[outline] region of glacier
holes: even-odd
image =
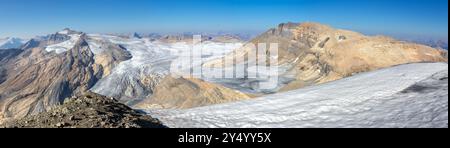
[[[401,128],[405,127],[412,128],[423,127],[448,128],[448,63],[416,63],[402,65],[359,74],[339,80],[283,93],[269,95],[250,100],[182,110],[162,109],[143,110],[154,117],[159,118],[166,126],[177,128],[304,128],[390,128]]]
[[[152,91],[159,81],[170,74],[170,68],[172,61],[178,57],[177,53],[191,49],[192,47],[191,43],[183,42],[169,43],[158,41],[153,41],[148,38],[144,38],[140,39],[136,38],[124,38],[116,36],[93,34],[88,34],[89,38],[88,43],[94,54],[100,54],[104,48],[101,48],[97,42],[104,41],[123,46],[132,55],[131,59],[122,62],[112,69],[111,74],[98,81],[91,90],[94,92],[104,95],[118,98],[122,101],[129,105],[147,98],[152,95]],[[243,44],[227,44],[216,42],[207,41],[202,43],[204,51],[209,53],[214,52],[223,52],[217,56],[211,56],[201,59],[194,59],[196,64],[201,65],[203,60],[212,60],[232,51],[240,47]]]

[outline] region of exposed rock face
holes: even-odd
[[[412,40],[410,41],[415,42],[421,44],[427,45],[431,47],[439,49],[448,50],[448,40],[424,40],[426,41],[422,40]]]
[[[0,111],[4,118],[19,117],[43,111],[54,105],[61,103],[63,99],[73,94],[86,91],[95,84],[95,83],[102,75],[102,71],[100,66],[95,64],[93,58],[93,53],[91,52],[84,39],[80,39],[74,48],[64,54],[50,55],[41,49],[37,48],[30,49],[18,56],[26,58],[18,58],[14,65],[8,66],[8,76],[5,82],[0,85],[0,91],[2,94],[0,100]]]
[[[220,85],[207,82],[202,80],[191,78],[175,78],[168,76],[163,79],[154,91],[154,94],[150,98],[139,103],[134,107],[147,109],[150,108],[172,108],[183,109],[204,106],[235,101],[241,100],[250,99],[251,97],[245,94],[235,90],[230,89]]]
[[[66,35],[68,34],[63,34],[57,33],[56,34],[52,34],[48,36],[48,40],[47,44],[54,44],[66,41],[70,39],[70,36]]]
[[[293,29],[294,39],[301,39],[307,36],[307,39],[312,40],[311,48],[309,48],[310,53],[299,51],[295,52],[299,59],[290,71],[296,73],[296,80],[302,82],[312,81],[315,83],[323,83],[343,78],[358,73],[407,63],[426,62],[446,62],[448,59],[442,56],[444,52],[427,46],[397,41],[391,38],[379,36],[371,37],[365,36],[354,32],[334,29],[327,26],[317,24],[305,23]],[[317,77],[309,77],[315,75]],[[293,85],[293,89],[297,88]],[[292,87],[288,85],[287,87]]]
[[[340,79],[361,72],[369,71],[401,64],[421,62],[448,62],[444,51],[417,44],[398,41],[391,38],[379,36],[370,37],[354,32],[345,30],[335,29],[328,26],[315,23],[303,23],[301,24],[291,23],[281,24],[276,28],[270,30],[251,41],[252,44],[263,43],[279,43],[279,66],[287,70],[279,76],[283,78],[294,79],[286,84],[282,84],[281,92],[306,86],[328,82]],[[245,47],[236,51],[236,56],[245,56],[249,54],[254,54],[254,50]],[[206,66],[215,65],[221,65],[221,61],[212,61],[205,64]],[[233,58],[233,55],[229,55],[225,58]]]
[[[80,96],[75,96],[70,99],[66,99],[63,105],[55,107],[46,112],[43,112],[33,116],[26,117],[22,119],[11,121],[4,124],[3,127],[12,128],[166,128],[158,120],[134,110],[123,104],[117,102],[114,98],[110,98],[92,93],[87,93]]]
[[[7,38],[3,38],[5,39],[0,38],[0,50],[5,49],[21,48],[19,47],[22,46],[26,41],[22,39],[18,38],[13,38],[9,37]]]
[[[22,49],[28,49],[35,48],[41,46],[41,42],[35,39],[31,39],[31,40],[25,43],[22,47]]]

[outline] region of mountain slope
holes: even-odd
[[[151,110],[147,111],[170,127],[224,127],[228,128],[235,127],[322,127],[444,127],[448,127],[448,63],[419,63],[403,65],[355,75],[341,80],[296,90],[267,96],[251,100],[237,102],[185,110]]]
[[[19,51],[20,54],[12,54],[16,56],[9,56],[8,61],[0,60],[1,64],[0,69],[0,123],[3,119],[18,118],[48,110],[50,108],[63,102],[67,97],[90,90],[100,79],[110,74],[111,69],[121,62],[130,59],[131,56],[126,49],[118,45],[107,42],[98,42],[92,41],[91,37],[84,33],[67,29],[44,37],[33,39],[26,43]],[[100,47],[92,45],[102,45]]]
[[[24,50],[18,49],[3,49],[5,50],[0,50],[0,63],[7,63],[12,60],[22,52]],[[0,64],[0,84],[2,84],[7,78],[7,69],[6,64]],[[1,97],[1,92],[0,94],[0,99]]]
[[[238,91],[216,84],[207,82],[199,79],[189,78],[174,78],[170,76],[166,76],[154,90],[154,94],[149,98],[137,104],[135,107],[140,108],[153,108],[157,107],[162,108],[176,108],[183,109],[204,106],[215,104],[237,101],[242,100],[250,99],[251,98],[247,95]]]
[[[280,24],[277,28],[271,29],[251,41],[250,44],[267,43],[279,43],[279,52],[280,88],[273,91],[283,91],[292,90],[303,87],[332,81],[347,77],[360,72],[365,72],[407,63],[426,62],[447,62],[446,52],[426,46],[417,44],[398,41],[387,37],[377,36],[372,37],[363,35],[355,32],[345,30],[335,29],[325,25],[314,23],[288,23],[284,24]],[[250,55],[254,55],[256,51],[245,47],[237,49],[235,55],[239,57]],[[204,66],[219,65],[223,65],[222,60],[207,62]],[[233,53],[225,57],[229,59],[235,58]],[[237,64],[245,64],[245,62],[241,61]],[[259,88],[251,88],[256,90]]]

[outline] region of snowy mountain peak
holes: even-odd
[[[71,28],[65,28],[61,31],[57,32],[57,34],[69,35],[72,34],[82,34],[82,32],[77,31],[73,30],[69,29]]]
[[[0,39],[0,49],[5,49],[18,48],[23,45],[26,41],[22,39],[18,38],[10,37],[6,37],[8,38]]]

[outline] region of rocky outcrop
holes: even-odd
[[[242,100],[250,99],[251,97],[239,91],[230,89],[220,85],[207,82],[199,79],[189,78],[175,78],[168,76],[162,80],[159,85],[155,88],[154,93],[151,97],[135,105],[135,107],[140,108],[148,109],[149,108],[171,108],[182,109],[191,108],[210,105],[235,101]]]
[[[13,56],[9,56],[8,61],[0,60],[0,122],[5,119],[19,118],[45,111],[54,106],[62,103],[69,96],[90,90],[98,80],[109,74],[112,68],[121,62],[130,59],[131,55],[122,46],[109,43],[105,43],[102,50],[98,49],[94,50],[88,42],[91,39],[84,33],[66,29],[55,34],[41,38],[33,39],[26,43],[18,53]],[[45,49],[51,45],[71,41],[74,46],[61,53],[49,52]],[[70,38],[76,36],[76,39]]]
[[[366,36],[359,33],[345,30],[335,29],[325,25],[314,23],[287,23],[285,24],[280,24],[277,28],[271,29],[250,42],[251,44],[266,43],[278,43],[279,47],[278,53],[279,67],[287,70],[280,74],[280,78],[285,78],[290,80],[281,84],[281,91],[293,90],[298,88],[337,80],[354,74],[407,63],[428,62],[448,62],[444,51],[436,49],[423,45],[399,41],[388,37],[378,36]],[[255,54],[256,51],[245,47],[236,50],[236,56],[245,56],[249,54]],[[222,60],[207,62],[204,66],[221,65]],[[229,55],[225,58],[234,58],[233,55]]]
[[[216,36],[211,39],[211,41],[215,42],[224,43],[239,43],[243,41],[237,36],[231,35],[219,35],[221,36]]]
[[[13,128],[166,128],[163,124],[150,116],[142,114],[141,112],[134,110],[123,104],[119,103],[114,99],[88,92],[80,96],[74,96],[64,102],[64,104],[55,107],[46,112],[43,112],[33,116],[26,117],[22,119],[7,122],[3,125],[0,125],[0,127]]]

